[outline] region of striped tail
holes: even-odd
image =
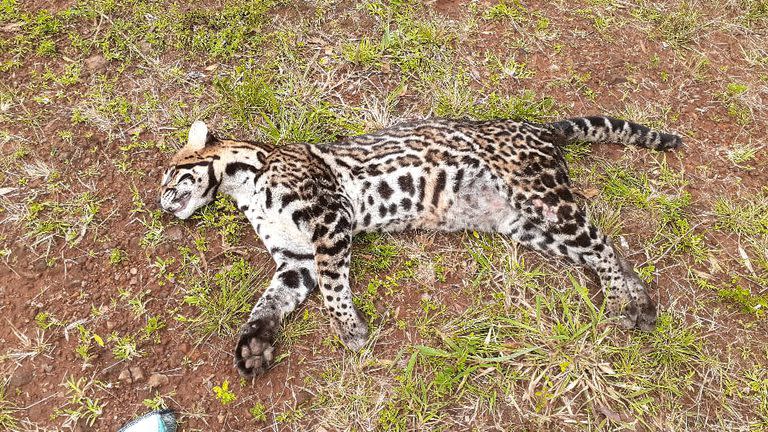
[[[592,116],[590,117],[573,118],[561,121],[550,123],[546,125],[552,131],[564,137],[566,141],[580,140],[595,143],[617,143],[636,146],[660,151],[677,148],[682,142],[681,136],[658,132],[652,130],[648,127],[627,121],[603,116]]]

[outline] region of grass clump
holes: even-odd
[[[405,280],[413,278],[416,262],[409,260],[402,262],[399,258],[402,251],[402,247],[391,242],[391,236],[380,233],[372,232],[355,236],[353,243],[355,247],[352,255],[351,274],[354,279],[365,281],[366,285],[364,290],[353,298],[358,309],[367,317],[368,322],[373,322],[379,320],[380,314],[377,305],[385,296],[391,296],[400,291],[400,284]]]
[[[212,229],[219,233],[224,244],[232,246],[238,244],[242,238],[244,232],[249,226],[233,200],[228,196],[221,193],[214,202],[204,207],[193,216],[193,220],[200,220],[200,229]]]
[[[691,224],[688,218],[691,196],[688,192],[679,189],[666,193],[656,190],[651,179],[646,175],[620,166],[608,165],[603,175],[603,196],[611,205],[622,207],[628,205],[649,212],[655,222],[656,228],[651,242],[658,259],[669,253],[673,255],[688,254],[698,263],[703,262],[709,255],[709,249],[706,244],[704,236],[696,231],[697,225]],[[686,184],[682,177],[668,169],[663,162],[659,179],[663,186],[680,188]]]
[[[51,243],[58,238],[63,239],[68,246],[72,247],[76,245],[82,240],[93,223],[100,210],[101,200],[91,192],[84,192],[64,202],[59,202],[50,200],[38,201],[30,201],[27,206],[27,214],[25,218],[27,231],[26,235],[33,240],[32,244]]]
[[[360,234],[354,237],[353,244],[357,246],[352,256],[351,271],[352,277],[361,278],[379,272],[383,272],[389,270],[394,264],[401,251],[401,247],[391,241],[391,237],[385,234],[374,232]]]
[[[182,18],[174,25],[172,34],[178,35],[174,41],[175,47],[180,50],[191,49],[195,52],[204,53],[213,58],[226,59],[231,58],[239,53],[252,51],[259,45],[263,38],[261,29],[267,18],[267,13],[276,2],[272,0],[248,0],[227,5],[219,11],[202,8],[185,13]]]
[[[192,317],[179,317],[182,321],[189,322],[195,330],[204,335],[215,334],[223,336],[233,336],[250,310],[255,289],[263,283],[261,269],[250,265],[242,257],[229,266],[212,275],[203,275],[199,277],[191,277],[186,281],[189,286],[185,291],[184,303],[193,307],[194,312]]]
[[[553,98],[547,97],[539,97],[533,91],[525,90],[515,95],[506,95],[494,90],[486,94],[473,89],[469,84],[469,76],[464,72],[453,73],[449,70],[442,72],[443,76],[433,81],[433,110],[436,116],[455,118],[467,117],[478,120],[506,119],[540,122],[557,115],[556,104]]]
[[[367,37],[363,37],[356,43],[347,42],[342,47],[342,56],[348,61],[360,65],[368,67],[376,67],[380,65],[384,52],[384,47],[380,44]]]
[[[726,107],[728,115],[734,119],[738,124],[743,126],[751,123],[753,115],[749,98],[750,88],[745,84],[737,82],[731,82],[726,85],[725,91],[718,93],[718,98]]]
[[[743,164],[745,164],[754,160],[761,147],[748,144],[736,144],[732,149],[728,150],[726,156],[736,166],[743,168],[751,169],[752,167]]]
[[[750,289],[742,286],[738,280],[734,280],[725,288],[719,289],[717,293],[718,297],[729,302],[739,306],[742,311],[759,318],[764,316],[768,307],[768,294],[753,294]]]
[[[483,12],[483,19],[488,20],[496,20],[511,19],[516,21],[520,21],[524,20],[528,13],[525,7],[517,0],[511,1],[500,1],[487,9],[487,10]]]
[[[740,8],[744,13],[742,19],[744,23],[747,27],[755,28],[768,22],[768,1],[764,0],[741,0],[739,3]]]
[[[419,8],[415,2],[376,2],[367,4],[369,13],[380,20],[381,26],[381,38],[379,44],[382,54],[388,62],[397,67],[401,73],[408,77],[422,77],[432,72],[436,66],[446,60],[452,51],[452,43],[456,38],[455,33],[445,26],[445,23],[434,19],[426,19],[416,13],[424,10]]]
[[[661,316],[658,331],[649,336],[624,340],[615,337],[615,327],[604,325],[606,318],[602,310],[591,302],[587,289],[572,279],[572,287],[565,291],[551,290],[522,291],[525,301],[508,305],[499,303],[471,309],[466,314],[440,326],[439,341],[412,347],[407,363],[397,371],[394,396],[379,413],[379,428],[391,430],[409,430],[429,428],[442,423],[447,412],[494,412],[515,406],[510,412],[535,413],[543,428],[561,416],[576,412],[591,418],[605,418],[606,406],[615,414],[605,419],[605,427],[618,427],[637,418],[641,425],[650,419],[641,414],[650,411],[655,401],[672,389],[680,394],[695,373],[696,365],[707,360],[697,333],[669,316]],[[507,398],[508,394],[516,394],[514,400]]]
[[[681,48],[693,43],[698,35],[704,28],[706,24],[702,22],[702,15],[696,6],[689,1],[683,1],[676,8],[669,10],[655,5],[651,6],[642,5],[631,13],[642,21],[650,23],[653,27],[651,31],[652,35],[664,41],[674,48]]]
[[[751,236],[764,235],[768,235],[768,193],[764,192],[755,197],[739,200],[734,200],[729,198],[723,197],[718,198],[714,205],[714,211],[718,221],[715,224],[715,228],[729,231],[736,234]]]
[[[623,167],[611,165],[605,168],[603,187],[603,196],[610,202],[621,207],[628,204],[640,208],[649,208],[651,200],[652,192],[647,175],[643,173],[637,173]]]
[[[2,427],[6,430],[14,430],[18,425],[18,420],[13,416],[16,410],[13,404],[6,398],[6,394],[4,386],[0,386],[0,427]]]
[[[289,347],[299,341],[303,337],[313,333],[317,330],[319,321],[317,314],[313,313],[306,309],[300,314],[293,314],[283,323],[283,327],[278,337],[278,345]]]
[[[247,127],[256,126],[266,140],[277,143],[290,142],[322,143],[332,141],[341,135],[354,134],[363,132],[357,125],[335,110],[332,104],[324,100],[324,93],[300,75],[288,72],[284,75],[279,75],[268,69],[258,69],[247,63],[236,68],[232,74],[216,80],[214,84],[221,97],[221,104],[237,124]]]
[[[92,426],[102,415],[104,406],[99,399],[90,397],[89,393],[92,391],[92,387],[104,387],[102,382],[94,381],[89,381],[84,378],[75,379],[74,376],[70,376],[62,386],[66,387],[66,391],[68,399],[67,405],[62,408],[56,408],[54,411],[54,416],[64,418],[62,427],[67,428],[73,428],[79,423],[83,423],[88,426]]]

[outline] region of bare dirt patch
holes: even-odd
[[[179,411],[183,430],[303,430],[310,426],[334,430],[508,429],[518,427],[540,430],[761,430],[768,422],[765,309],[768,305],[768,161],[765,104],[768,93],[767,15],[764,2],[429,2],[317,2],[227,1],[184,4],[137,1],[121,5],[102,0],[78,2],[0,2],[0,313],[0,428],[10,430],[114,430],[134,416],[165,406]],[[685,146],[665,155],[606,145],[569,149],[571,171],[591,213],[649,282],[664,314],[654,334],[628,334],[614,328],[598,313],[602,301],[592,277],[569,265],[521,250],[503,239],[478,233],[378,235],[357,239],[352,287],[373,325],[371,348],[359,356],[343,350],[315,297],[287,320],[276,367],[252,382],[242,381],[231,364],[236,332],[274,270],[267,252],[234,208],[222,199],[185,224],[159,212],[154,202],[165,163],[194,119],[204,118],[221,134],[284,143],[298,140],[316,142],[373,130],[404,118],[432,115],[481,118],[502,117],[543,121],[561,117],[605,113],[683,134]]]

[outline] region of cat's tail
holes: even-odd
[[[681,136],[654,131],[645,126],[628,121],[602,116],[592,116],[567,119],[544,125],[553,132],[568,141],[578,140],[596,143],[616,143],[641,147],[660,151],[677,148],[682,142]]]

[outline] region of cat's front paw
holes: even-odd
[[[270,366],[274,358],[274,344],[279,328],[279,323],[277,319],[267,318],[260,318],[252,321],[243,326],[235,351],[234,359],[235,365],[241,375],[249,378],[263,374]]]
[[[352,314],[345,320],[337,320],[334,322],[337,333],[345,346],[349,349],[355,352],[359,352],[367,343],[369,335],[368,326],[361,313],[354,307]]]
[[[354,329],[344,332],[345,331],[340,332],[340,337],[345,346],[349,349],[355,352],[361,351],[363,347],[367,344],[369,333],[366,325],[364,323],[360,328]]]
[[[635,329],[643,331],[655,331],[657,315],[657,309],[655,304],[647,295],[643,294],[638,298],[631,301],[620,310],[622,311],[616,314],[617,323],[621,327],[628,330]]]
[[[636,305],[638,310],[637,317],[635,321],[635,328],[644,331],[652,331],[656,329],[657,311],[657,306],[647,294],[643,293],[636,301]]]

